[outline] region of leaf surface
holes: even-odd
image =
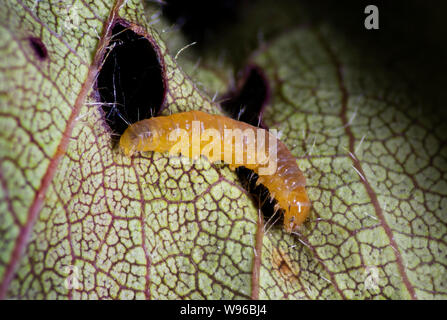
[[[67,20],[66,8],[44,2],[18,2],[14,4],[7,2],[0,13],[0,120],[2,127],[0,181],[0,296],[10,298],[62,298],[77,299],[110,298],[168,299],[177,298],[204,299],[263,298],[267,299],[382,298],[445,298],[447,294],[446,269],[446,138],[441,119],[420,111],[421,103],[401,81],[358,53],[346,39],[324,28],[295,30],[275,40],[253,57],[252,61],[263,68],[271,86],[272,100],[263,117],[267,124],[282,131],[282,140],[291,148],[307,178],[313,209],[312,216],[299,236],[284,233],[280,225],[265,228],[259,217],[257,204],[229,168],[204,162],[193,166],[170,159],[161,153],[146,153],[130,158],[125,157],[112,142],[112,134],[93,95],[95,80],[109,39],[112,22],[118,17],[142,26],[159,51],[166,82],[165,114],[194,109],[217,113],[221,110],[204,91],[179,68],[156,31],[150,28],[142,6],[138,1],[75,3],[79,21],[76,28],[70,27],[77,19]],[[222,78],[216,80],[207,94],[222,88]]]
[[[446,291],[446,176],[446,135],[442,122],[435,114],[424,112],[421,107],[424,103],[396,75],[381,68],[376,57],[362,55],[347,39],[326,27],[314,29],[302,28],[286,34],[273,42],[253,59],[264,68],[272,86],[272,107],[267,109],[264,119],[270,128],[275,127],[282,131],[282,139],[291,147],[307,177],[309,194],[313,207],[313,215],[302,235],[301,249],[296,249],[296,240],[278,231],[272,232],[276,249],[262,251],[274,257],[275,252],[287,257],[290,277],[298,283],[292,293],[295,298],[366,298],[375,297],[403,299],[445,297]],[[275,293],[264,290],[264,298],[281,298],[286,296],[281,290]],[[260,279],[269,279],[270,268],[265,268]],[[313,254],[307,258],[306,251]]]

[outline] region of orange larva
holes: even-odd
[[[200,145],[198,152],[209,157],[211,162],[224,161],[233,169],[240,166],[244,166],[259,174],[265,165],[246,160],[252,158],[258,158],[258,154],[250,154],[260,150],[248,147],[246,138],[242,140],[243,146],[244,163],[236,162],[236,149],[234,145],[233,137],[229,140],[224,138],[224,129],[237,130],[243,131],[249,129],[256,131],[258,135],[255,139],[259,139],[259,131],[267,144],[273,136],[267,131],[224,116],[214,115],[199,111],[191,111],[164,116],[155,117],[137,122],[127,128],[120,140],[120,146],[126,155],[130,156],[137,151],[146,151],[169,152],[177,142],[169,139],[169,134],[177,129],[183,129],[191,135],[193,128],[193,121],[200,121],[200,128],[202,132],[208,129],[215,130],[220,133],[221,141],[212,141],[207,145],[217,143],[225,150],[232,150],[233,154],[229,157],[225,157],[223,152],[217,154],[205,153],[205,149]],[[271,197],[276,199],[280,208],[284,210],[284,227],[287,232],[291,232],[303,223],[309,214],[310,204],[305,188],[305,177],[298,167],[295,159],[285,145],[274,137],[277,146],[276,161],[276,171],[272,174],[264,175],[260,174],[256,184],[262,183],[269,190]],[[194,153],[191,145],[187,152],[179,152],[183,155],[190,157]]]

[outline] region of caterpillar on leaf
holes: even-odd
[[[281,208],[284,212],[284,229],[290,233],[303,223],[309,214],[310,204],[305,187],[305,177],[298,167],[295,159],[285,145],[269,131],[220,115],[214,115],[199,111],[190,111],[170,115],[150,118],[135,123],[129,126],[120,138],[120,146],[126,155],[130,156],[139,151],[147,151],[168,152],[172,154],[180,154],[189,158],[196,159],[202,155],[208,158],[212,162],[223,162],[230,165],[231,169],[242,166],[252,170],[259,175],[256,184],[262,184],[269,190],[271,197],[277,200],[277,209]]]

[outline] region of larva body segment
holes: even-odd
[[[268,188],[271,196],[275,198],[280,206],[284,211],[284,228],[289,233],[302,224],[309,214],[310,204],[305,188],[305,178],[298,167],[295,159],[283,143],[267,131],[221,115],[214,115],[199,111],[191,111],[164,116],[156,117],[140,121],[128,127],[120,139],[120,146],[127,156],[131,156],[134,152],[145,151],[170,152],[178,140],[170,141],[169,136],[175,129],[182,129],[189,133],[189,138],[193,129],[193,121],[200,121],[200,131],[203,132],[210,129],[220,133],[220,140],[210,139],[203,146],[200,142],[200,154],[209,157],[211,161],[224,161],[232,168],[243,166],[256,172],[259,176],[257,183],[261,183]],[[249,158],[258,159],[259,153],[257,148],[249,149],[249,144],[254,142],[257,146],[268,148],[272,143],[268,141],[275,141],[277,149],[276,158],[276,171],[272,174],[263,175],[259,173],[267,164],[248,161]],[[234,144],[236,139],[225,137],[224,129],[234,130],[239,129],[243,131],[247,129],[252,130],[257,133],[254,141],[246,138],[242,139],[243,145],[243,164],[235,160],[238,155]],[[204,154],[206,145],[215,145],[216,143],[221,145],[222,152],[218,154]],[[181,152],[183,156],[191,157],[193,148],[191,144],[187,152]],[[225,157],[224,150],[229,150],[230,147],[232,151],[231,157]]]

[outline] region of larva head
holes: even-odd
[[[289,200],[287,207],[285,207],[284,216],[284,229],[289,233],[295,230],[300,226],[301,226],[308,216],[310,209],[310,203],[307,194],[305,190],[302,192],[291,192]]]
[[[159,139],[158,132],[153,126],[149,124],[149,120],[142,120],[128,127],[121,137],[120,140],[120,146],[126,155],[127,156],[132,156],[135,152],[140,151],[151,151],[156,150],[159,143]]]

